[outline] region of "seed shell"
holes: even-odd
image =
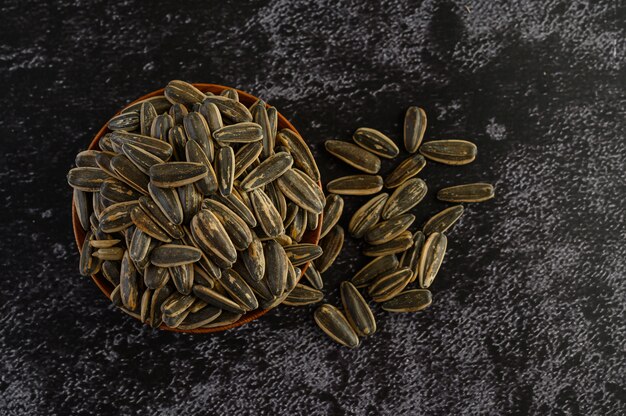
[[[314,314],[314,319],[317,325],[334,341],[349,348],[353,348],[359,345],[359,339],[355,331],[353,330],[345,316],[335,307],[329,304],[324,304],[317,308]]]

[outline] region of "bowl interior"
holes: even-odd
[[[237,321],[231,324],[213,328],[202,328],[191,330],[182,330],[168,327],[162,324],[158,329],[176,332],[197,333],[207,333],[224,331],[233,328],[237,327],[254,320],[267,313],[270,309],[258,309],[245,314]],[[80,224],[74,203],[72,201],[72,220],[75,239],[80,252],[85,238],[85,233]],[[113,287],[100,273],[91,276],[92,280],[107,298],[109,298]],[[307,230],[302,238],[301,243],[306,243],[317,244],[320,238],[322,219],[320,213],[320,219],[318,223],[318,227],[314,230]],[[200,84],[192,84],[197,88],[204,92],[210,92],[217,94],[230,87],[213,84]],[[237,90],[239,97],[239,101],[248,106],[252,105],[258,98],[245,92]],[[294,126],[278,111],[278,130],[288,128],[299,134]],[[90,144],[88,149],[98,149],[98,143],[101,137],[108,132],[106,123],[96,135]],[[164,89],[159,89],[141,97],[124,107],[125,108],[137,102],[159,95],[163,95]],[[302,266],[302,276],[308,266],[308,263]],[[318,183],[321,189],[321,183]],[[120,113],[123,109],[116,113]]]

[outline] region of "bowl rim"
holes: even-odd
[[[158,329],[172,332],[197,334],[221,332],[244,325],[257,319],[264,315],[272,309],[258,309],[245,313],[237,322],[213,328],[200,328],[189,330],[182,330],[161,324]],[[218,94],[227,89],[233,89],[237,91],[240,101],[248,107],[259,98],[238,89],[217,84],[199,83],[192,83],[197,88],[203,92],[210,92]],[[72,199],[71,210],[73,231],[79,254],[81,253],[86,231],[81,228],[73,197]],[[318,244],[320,239],[323,217],[323,213],[320,213],[317,229],[306,231],[300,243],[307,243]],[[110,283],[99,273],[91,275],[91,280],[109,300],[112,289]],[[152,97],[163,95],[164,87],[144,95],[121,108],[114,116],[119,114],[130,106]],[[106,122],[96,134],[88,146],[88,150],[98,150],[99,140],[109,131]],[[287,128],[295,132],[298,136],[302,137],[296,128],[277,110],[278,130]],[[301,268],[300,280],[308,267],[310,262],[306,262]],[[321,180],[317,184],[323,191]],[[271,106],[266,103],[266,108]]]

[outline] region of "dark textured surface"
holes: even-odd
[[[31,2],[4,0],[0,30],[0,104],[0,171],[2,276],[0,286],[0,415],[136,414],[167,415],[206,414],[445,414],[530,414],[619,415],[626,413],[626,257],[624,44],[626,15],[623,1],[532,1],[402,2],[299,1],[193,2],[93,1]],[[324,181],[353,171],[331,162],[322,149],[325,138],[346,139],[359,125],[379,128],[399,141],[402,115],[407,105],[418,104],[429,113],[428,138],[467,138],[478,143],[479,155],[474,164],[458,168],[429,164],[421,175],[432,189],[480,179],[496,184],[496,200],[467,207],[466,214],[450,235],[449,253],[434,287],[434,305],[422,314],[392,315],[375,308],[380,331],[353,351],[332,344],[312,323],[312,309],[284,307],[243,328],[219,335],[191,336],[152,331],[113,309],[93,284],[76,273],[78,260],[70,226],[70,190],[64,177],[76,154],[121,105],[173,78],[237,86],[273,103],[296,125],[319,157]],[[327,300],[337,303],[338,283],[352,274],[365,260],[357,256],[359,244],[349,239],[342,257],[326,275]],[[431,195],[414,210],[420,223],[443,206]],[[348,199],[344,227],[360,200]]]

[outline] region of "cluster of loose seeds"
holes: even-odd
[[[296,286],[301,274],[300,266],[318,257],[330,263],[334,259],[322,257],[322,250],[318,245],[300,243],[308,230],[316,229],[325,204],[324,192],[318,185],[320,175],[312,155],[302,138],[289,128],[278,131],[278,112],[260,100],[248,108],[240,102],[237,91],[230,88],[217,95],[199,90],[187,82],[173,81],[165,87],[164,94],[133,104],[109,121],[109,132],[99,140],[99,150],[86,150],[76,156],[76,167],[68,173],[68,182],[74,189],[74,201],[80,224],[86,235],[81,251],[80,273],[87,276],[101,272],[112,286],[111,301],[128,314],[154,327],[163,325],[184,330],[224,326],[239,320],[244,313],[260,308],[269,309],[281,303],[296,303],[303,297],[322,297],[318,289]],[[315,271],[308,271],[309,279],[320,281]]]
[[[340,289],[343,311],[329,304],[324,304],[315,311],[314,318],[319,327],[333,340],[348,347],[356,347],[360,342],[359,338],[376,332],[376,319],[359,289],[366,289],[367,295],[388,312],[417,312],[426,308],[433,302],[429,288],[436,277],[445,255],[447,244],[446,233],[463,214],[463,205],[454,205],[436,214],[423,225],[422,230],[411,233],[409,229],[416,219],[410,212],[427,194],[427,184],[417,176],[427,164],[426,159],[450,165],[464,165],[473,162],[478,150],[473,143],[462,140],[439,140],[422,143],[427,123],[426,114],[420,107],[410,107],[406,113],[404,125],[404,146],[411,156],[404,160],[384,179],[377,175],[381,166],[381,158],[394,159],[399,155],[399,148],[389,137],[372,128],[358,128],[353,136],[353,143],[328,139],[325,145],[328,152],[349,165],[365,173],[338,178],[327,183],[328,196],[323,214],[321,247],[325,253],[314,262],[321,273],[328,268],[339,254],[343,245],[344,231],[337,223],[342,215],[344,203],[340,195],[375,195],[351,216],[348,232],[354,237],[367,242],[363,254],[374,258],[353,276],[351,280],[342,282]],[[494,197],[494,189],[490,184],[474,183],[449,187],[438,191],[437,199],[455,203],[484,201]],[[312,284],[319,279],[312,267],[305,275]],[[394,191],[390,193],[379,193],[384,187]],[[409,288],[413,282],[417,282],[418,288]]]

